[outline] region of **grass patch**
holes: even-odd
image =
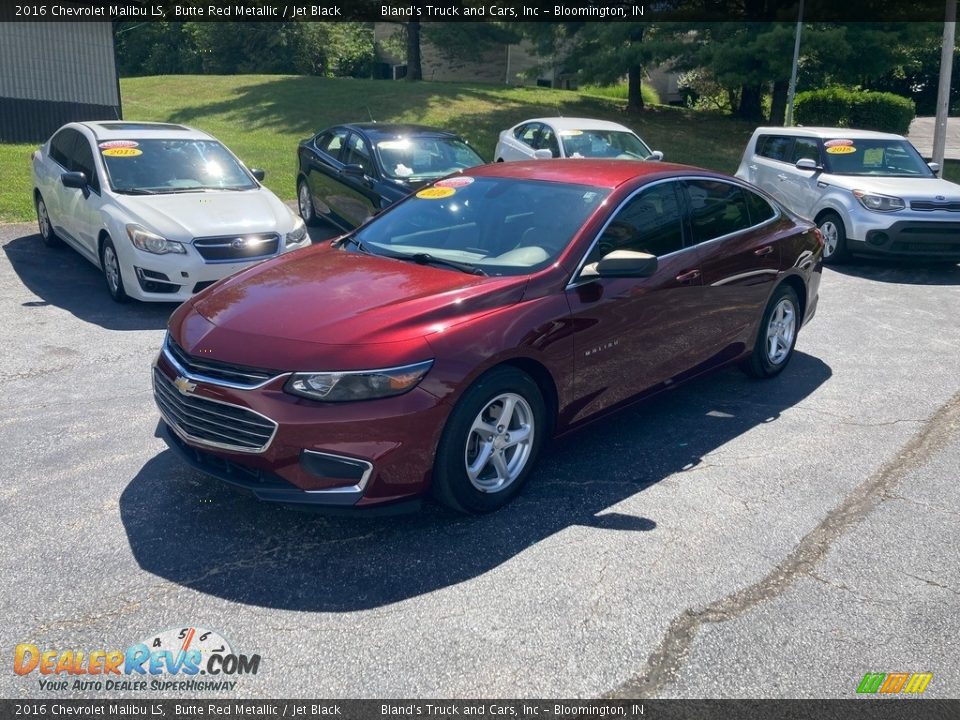
[[[291,76],[164,76],[122,79],[121,86],[125,119],[181,122],[211,133],[227,145],[249,166],[267,170],[266,185],[286,201],[295,199],[296,146],[299,140],[335,123],[366,120],[414,122],[449,129],[464,135],[486,159],[491,161],[499,132],[527,118],[547,115],[584,116],[615,121],[631,127],[654,148],[664,152],[667,160],[733,173],[754,125],[709,113],[656,105],[638,113],[628,113],[622,100],[546,88],[427,82],[418,83]],[[0,145],[0,161],[8,174],[0,191],[0,221],[25,221],[33,218],[28,156],[33,146]]]
[[[629,96],[628,82],[622,82],[617,84],[605,86],[593,85],[588,85],[582,86],[577,90],[582,95],[603,97],[626,101]],[[658,105],[662,102],[655,88],[648,84],[641,85],[641,93],[643,100],[645,106]]]

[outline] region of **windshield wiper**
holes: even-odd
[[[138,188],[118,188],[113,191],[121,194],[134,195],[148,195],[157,194],[157,191],[148,189]]]
[[[355,237],[356,231],[347,234],[334,241],[334,246],[339,248],[346,244],[352,244],[359,250],[363,252],[367,252],[360,240]]]
[[[467,263],[455,261],[437,257],[427,253],[420,252],[408,255],[402,254],[392,254],[387,256],[404,260],[411,260],[422,265],[438,265],[452,268],[468,274],[485,276],[488,274],[477,266]]]

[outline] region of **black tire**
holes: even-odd
[[[503,507],[520,491],[535,464],[548,430],[545,406],[540,389],[530,376],[513,367],[498,367],[484,374],[467,389],[450,415],[439,444],[433,471],[432,490],[435,498],[448,507],[464,513],[487,513]],[[488,461],[482,463],[475,482],[467,473],[468,457],[479,461],[483,446],[494,448],[500,443],[509,443],[511,428],[515,429],[514,444],[491,451]],[[490,410],[502,412],[505,406],[500,398],[515,397],[522,398],[526,406],[516,401],[509,425],[501,430]],[[503,466],[517,472],[500,487],[495,487],[498,477],[503,477],[494,466],[493,455],[499,453]],[[492,441],[484,442],[480,433],[473,430],[475,420],[491,419]],[[531,431],[529,443],[516,443],[516,433],[524,431],[524,420]]]
[[[837,265],[847,262],[850,258],[850,254],[847,244],[847,238],[844,224],[839,215],[833,212],[827,212],[821,216],[818,222],[818,226],[824,237],[825,243],[823,260],[826,265]]]
[[[765,308],[757,334],[753,352],[742,364],[742,369],[750,376],[761,379],[775,377],[786,367],[793,355],[797,337],[802,321],[799,299],[793,288],[786,284],[781,284],[774,292]],[[776,332],[772,322],[774,314],[780,307],[782,303],[786,303],[792,314],[792,330],[786,347],[783,343],[784,338],[780,335],[777,343],[778,353],[771,350],[771,334]]]
[[[125,303],[130,298],[125,291],[121,268],[114,244],[109,237],[105,237],[100,247],[100,261],[106,285],[112,299],[119,303]]]
[[[298,183],[297,189],[298,197],[298,210],[301,217],[308,226],[317,224],[319,218],[315,210],[306,179],[301,177]]]
[[[46,208],[45,202],[39,193],[35,193],[35,208],[37,216],[39,230],[42,240],[47,247],[55,247],[62,244],[62,240],[55,232],[50,221],[48,212]]]

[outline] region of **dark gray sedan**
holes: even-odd
[[[300,215],[309,225],[321,217],[346,230],[354,228],[384,208],[433,180],[467,168],[483,164],[484,160],[463,138],[450,132],[417,125],[365,123],[335,126],[301,142],[298,148],[298,203]]]

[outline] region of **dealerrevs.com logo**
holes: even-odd
[[[43,649],[33,643],[21,643],[15,647],[13,669],[18,676],[36,674],[39,689],[46,692],[69,691],[223,691],[233,691],[238,682],[234,677],[258,674],[261,658],[259,654],[246,655],[234,652],[229,642],[216,632],[197,627],[184,627],[153,634],[123,650],[109,650]]]

